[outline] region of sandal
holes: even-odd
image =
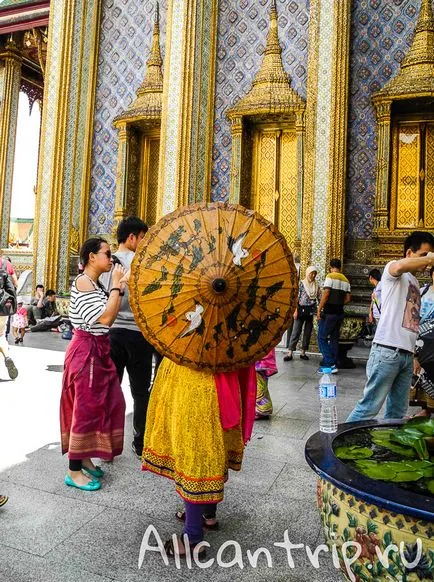
[[[207,520],[208,521],[215,518],[206,518],[204,514],[203,517],[203,529],[206,531],[215,531],[219,530],[219,524],[217,520],[214,524],[207,524]],[[178,521],[185,522],[186,517],[185,515],[185,511],[178,511],[175,513],[175,517]]]
[[[173,540],[172,538],[164,542],[164,548],[168,557],[174,558],[177,554],[181,558],[185,559],[187,555],[187,547],[184,546],[185,553],[179,554],[175,551]],[[201,542],[195,543],[189,543],[188,546],[188,553],[191,558],[193,558],[193,552],[196,546]],[[197,558],[206,557],[206,547],[204,547],[196,554]]]

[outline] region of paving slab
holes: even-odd
[[[43,556],[64,540],[70,539],[74,534],[94,517],[100,514],[104,509],[90,503],[86,503],[83,499],[76,500],[4,481],[0,481],[0,488],[2,494],[9,495],[10,499],[0,513],[0,544],[36,555]]]
[[[104,577],[86,570],[79,565],[74,567],[69,566],[62,563],[57,564],[39,556],[36,556],[27,552],[4,546],[1,547],[0,571],[0,580],[8,582],[46,582],[120,582],[111,577]]]

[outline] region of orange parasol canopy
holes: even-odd
[[[181,208],[164,217],[148,231],[138,248],[133,262],[129,284],[131,306],[137,322],[145,337],[159,352],[177,363],[196,369],[208,369],[214,372],[228,371],[245,366],[262,358],[277,344],[288,327],[295,308],[297,292],[297,274],[292,255],[282,234],[268,221],[254,211],[230,203],[201,203]]]

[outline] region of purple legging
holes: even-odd
[[[215,517],[216,513],[216,504],[197,504],[186,501],[184,501],[185,505],[185,525],[183,533],[187,535],[190,543],[195,544],[203,540],[204,536],[203,531],[203,517],[205,516],[210,519]]]

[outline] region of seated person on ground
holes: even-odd
[[[31,327],[31,332],[40,331],[45,331],[58,326],[62,319],[58,312],[56,304],[56,291],[49,289],[43,298],[39,299],[37,305],[33,307],[33,313],[36,320],[37,324]]]

